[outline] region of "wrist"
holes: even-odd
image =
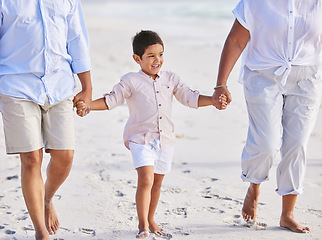
[[[228,88],[228,86],[226,85],[217,85],[217,86],[213,88],[215,89],[222,88],[223,87]]]
[[[82,90],[80,91],[87,93],[92,93],[93,88],[90,86],[82,86]]]

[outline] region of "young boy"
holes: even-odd
[[[165,174],[169,172],[171,168],[175,139],[174,128],[171,118],[172,103],[173,95],[182,104],[192,108],[213,105],[213,101],[211,96],[200,95],[198,91],[193,91],[183,83],[177,75],[172,72],[166,71],[160,71],[163,61],[163,53],[164,49],[162,40],[157,33],[150,31],[142,31],[133,38],[133,57],[136,63],[140,64],[141,70],[135,73],[131,72],[123,76],[120,82],[114,86],[113,91],[103,97],[92,102],[91,110],[110,110],[117,106],[122,105],[126,99],[130,115],[124,130],[124,142],[127,148],[131,151],[135,168],[138,174],[138,182],[136,196],[136,204],[138,217],[139,221],[137,239],[146,239],[149,235],[149,230],[157,237],[169,239],[173,236],[164,232],[162,228],[155,223],[154,216],[160,195],[161,185]],[[84,102],[80,101],[76,104],[78,115],[82,116],[85,112],[86,106]],[[223,108],[226,108],[226,98],[224,95],[220,97]]]

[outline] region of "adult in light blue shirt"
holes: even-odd
[[[3,118],[6,141],[7,153],[20,153],[22,171],[21,178],[23,194],[30,216],[35,228],[36,240],[49,240],[49,234],[53,234],[59,229],[59,222],[52,203],[52,198],[57,190],[67,177],[70,171],[74,152],[74,144],[56,148],[52,146],[63,141],[66,135],[72,143],[74,139],[73,121],[73,101],[82,100],[90,104],[92,97],[92,88],[90,74],[89,42],[81,6],[80,0],[30,0],[26,1],[16,0],[0,0],[0,108]],[[38,145],[34,139],[28,137],[35,134],[33,130],[28,134],[29,123],[35,125],[33,118],[29,116],[24,116],[23,121],[17,117],[17,112],[28,104],[34,109],[35,105],[38,109],[40,121],[38,122],[42,145]],[[41,175],[42,151],[43,147],[51,153],[51,159],[47,169],[47,178],[45,185]],[[82,86],[82,91],[73,98],[75,87],[75,74],[77,74]],[[45,139],[50,128],[46,125],[55,125],[51,139]],[[65,118],[59,115],[59,109],[63,109],[70,118]],[[62,135],[54,135],[60,132],[64,133],[65,129],[69,130],[68,134]],[[50,117],[46,116],[46,122],[43,115],[47,113]],[[12,147],[10,141],[17,145]]]
[[[90,61],[88,45],[88,38],[81,7],[79,0],[70,0],[48,1],[37,0],[25,1],[8,1],[0,0],[0,85],[0,93],[19,98],[26,98],[30,99],[36,103],[43,105],[48,97],[50,103],[53,104],[61,100],[74,95],[75,82],[73,73],[77,74],[85,72],[90,70]]]

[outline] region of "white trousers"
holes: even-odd
[[[279,151],[281,155],[281,160],[278,166],[276,175],[277,179],[277,193],[281,195],[294,194],[301,194],[303,191],[303,186],[306,164],[306,154],[307,144],[315,123],[321,101],[322,85],[322,80],[317,66],[293,66],[285,86],[281,84],[282,77],[274,75],[275,68],[262,71],[251,71],[246,66],[244,78],[244,91],[249,117],[249,126],[247,140],[242,155],[242,180],[254,183],[260,183],[268,179],[269,171],[272,166],[274,158]]]

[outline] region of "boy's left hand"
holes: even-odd
[[[221,104],[222,109],[226,109],[228,104],[227,103],[227,99],[228,99],[226,95],[222,94],[219,96],[219,101]]]
[[[91,108],[86,106],[85,102],[82,100],[78,100],[80,101],[77,101],[75,105],[76,109],[77,116],[78,115],[82,117],[86,116],[89,112],[90,112]]]
[[[215,89],[215,93],[214,91],[212,98],[214,103],[214,105],[218,110],[225,110],[232,100],[231,95],[227,88],[226,87],[222,87],[222,88]]]

